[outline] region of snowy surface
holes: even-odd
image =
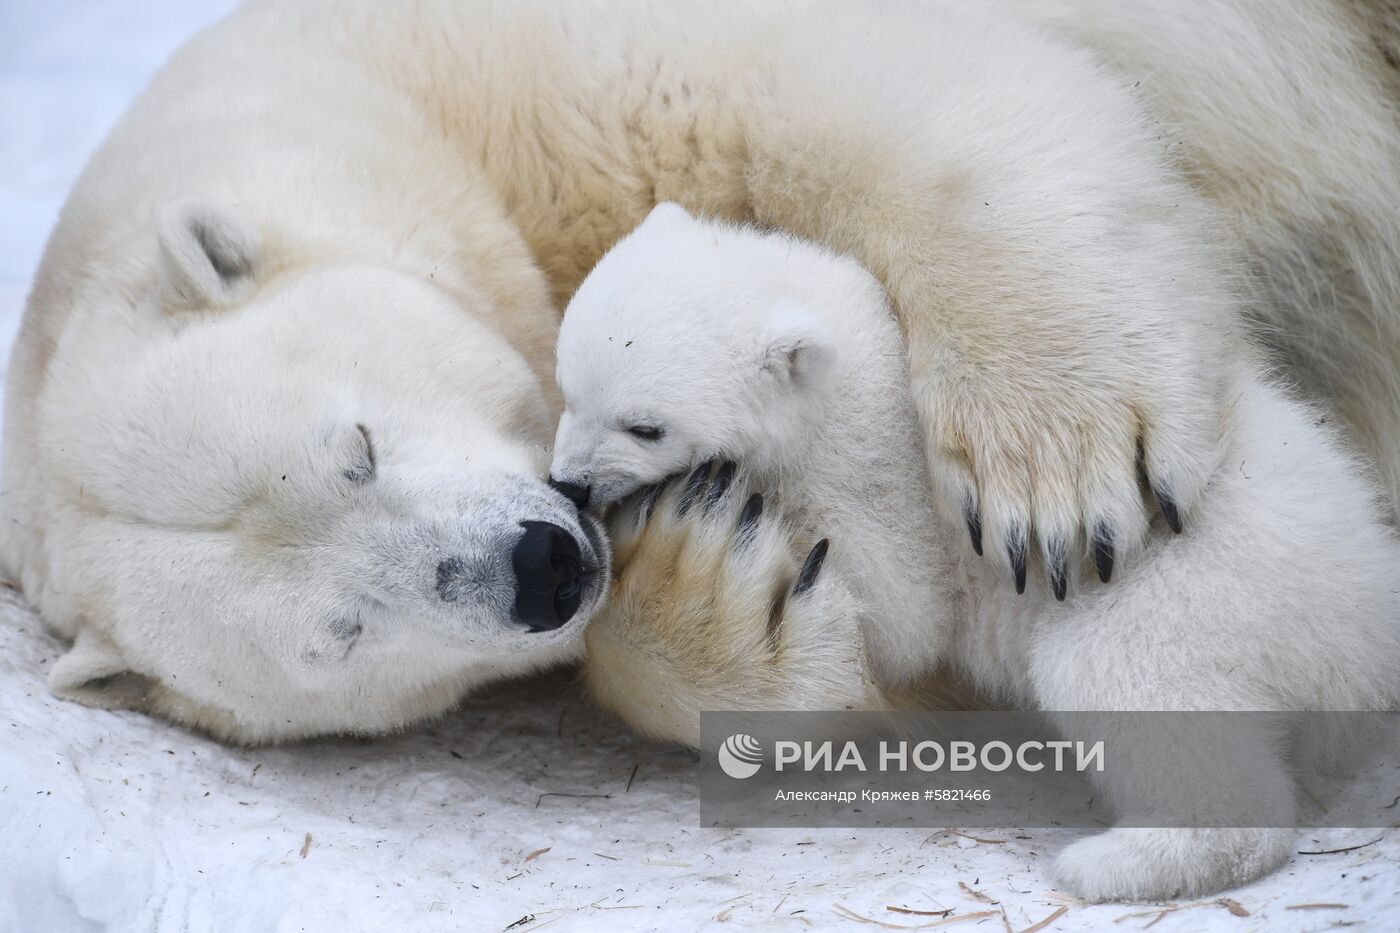
[[[1046,929],[1261,930],[1400,929],[1400,834],[1370,829],[1300,833],[1298,849],[1323,850],[1372,843],[1346,853],[1297,856],[1276,875],[1218,899],[1174,905],[1083,905],[1052,890],[1043,870],[1055,850],[1075,835],[1057,831],[718,831],[699,828],[695,790],[699,759],[688,751],[647,744],[587,705],[567,675],[518,685],[479,697],[434,726],[375,741],[335,740],[269,749],[232,749],[142,716],[93,711],[50,698],[43,677],[62,649],[14,596],[0,596],[0,933],[73,930],[248,931],[687,929],[715,926],[773,929],[918,929],[941,920],[937,915],[901,912],[953,910],[951,929],[1020,931],[1053,916]],[[144,80],[183,37],[219,16],[228,3],[0,0],[0,338],[7,346],[45,236],[81,163]]]

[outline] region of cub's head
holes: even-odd
[[[557,378],[566,406],[556,435],[550,482],[581,505],[604,505],[710,457],[722,455],[758,467],[781,460],[787,441],[808,427],[830,383],[835,352],[830,331],[801,298],[785,264],[794,242],[785,236],[698,220],[675,204],[663,204],[598,262],[567,307],[557,347]]]
[[[161,214],[149,284],[123,295],[42,284],[32,301],[7,419],[4,561],[44,617],[75,645],[53,668],[49,684],[58,694],[92,704],[154,711],[241,740],[265,740],[328,732],[384,730],[447,708],[472,684],[576,655],[582,628],[605,596],[609,553],[598,526],[544,482],[553,408],[534,370],[488,320],[494,310],[484,298],[474,305],[423,276],[382,266],[333,261],[286,267],[238,214],[212,204],[180,202]],[[70,324],[50,343],[40,339],[49,303],[73,309]]]

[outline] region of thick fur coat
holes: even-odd
[[[917,675],[944,665],[984,694],[1073,723],[1073,710],[1400,710],[1400,596],[1392,582],[1400,545],[1384,521],[1378,488],[1319,413],[1269,383],[1252,357],[1236,359],[1227,378],[1232,400],[1218,468],[1208,479],[1199,522],[1183,537],[1160,525],[1135,563],[1119,571],[1098,551],[1046,569],[1075,592],[1012,594],[989,562],[966,552],[962,528],[935,515],[921,458],[906,451],[917,425],[900,341],[879,285],[854,263],[786,237],[694,220],[665,205],[602,259],[568,307],[557,354],[565,406],[556,455],[615,488],[665,480],[673,455],[736,460],[746,469],[702,467],[668,493],[652,490],[624,503],[613,522],[621,551],[619,597],[588,632],[590,678],[597,696],[639,728],[663,738],[696,742],[702,709],[832,709],[900,702]],[[1275,829],[1119,829],[1074,844],[1058,857],[1054,870],[1065,887],[1090,898],[1162,898],[1197,895],[1249,880],[1287,858],[1291,833]],[[1252,812],[1290,813],[1296,792],[1279,736],[1244,734],[1222,747],[1133,736],[1131,764],[1097,776],[1101,791],[1127,815],[1208,805],[1245,821]],[[616,438],[636,449],[629,459],[608,451],[617,428],[639,419],[664,430],[662,437]],[[689,576],[709,567],[711,584],[695,588]],[[694,599],[696,590],[723,594],[718,604]],[[805,541],[824,541],[799,567]],[[675,588],[673,559],[689,568]],[[640,603],[631,594],[666,594]]]
[[[53,670],[52,688],[87,703],[148,709],[244,742],[392,728],[448,708],[472,685],[578,655],[580,631],[602,602],[597,585],[553,634],[526,631],[504,592],[519,582],[510,557],[521,522],[547,522],[581,544],[598,575],[607,549],[545,480],[558,401],[550,359],[561,307],[599,257],[659,201],[786,230],[854,255],[886,288],[907,352],[914,407],[946,520],[975,519],[1006,590],[1019,554],[1030,554],[1031,586],[1048,591],[1034,558],[1109,540],[1123,566],[1142,560],[1151,514],[1162,510],[1202,535],[1213,525],[1202,494],[1227,452],[1242,311],[1257,318],[1292,380],[1335,398],[1351,434],[1381,471],[1397,472],[1395,209],[1400,163],[1385,20],[1358,4],[1191,2],[1039,4],[665,3],[252,2],[177,53],[93,157],[50,238],[13,356],[6,403],[0,561],[48,623],[75,646]],[[1139,497],[1135,460],[1140,446],[1156,502]]]

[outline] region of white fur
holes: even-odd
[[[1400,508],[1400,253],[1400,136],[1396,129],[1400,86],[1400,8],[1367,0],[1291,0],[1275,3],[1204,0],[1122,3],[1115,0],[1016,0],[1021,12],[1101,57],[1126,78],[1170,135],[1170,156],[1221,210],[1250,267],[1242,279],[1261,336],[1309,393],[1329,399],[1380,469],[1396,508]]]
[[[538,482],[540,446],[511,435],[526,424],[547,424],[545,411],[523,404],[516,387],[531,375],[511,348],[424,280],[375,267],[344,265],[290,275],[229,315],[160,335],[73,335],[73,341],[102,339],[73,371],[61,365],[41,404],[55,454],[105,438],[62,475],[74,495],[48,515],[47,537],[60,579],[89,581],[83,588],[32,587],[49,621],[78,643],[53,669],[51,687],[84,702],[152,709],[232,737],[261,740],[326,731],[381,731],[442,708],[475,682],[577,656],[577,636],[589,612],[554,634],[526,633],[511,615],[516,593],[509,558],[524,519],[548,520],[587,537],[573,509]],[[436,591],[437,566],[448,557],[461,562],[476,581],[472,599],[448,601]],[[495,365],[469,368],[459,362],[485,352]],[[100,606],[104,626],[84,625]]]
[[[935,536],[932,495],[897,329],[879,284],[861,267],[794,238],[696,222],[675,204],[663,204],[600,261],[567,307],[557,352],[557,375],[566,406],[555,440],[554,477],[594,486],[600,501],[611,501],[715,456],[739,458],[755,487],[766,490],[799,527],[831,536],[837,543],[827,561],[873,622],[860,626],[881,679],[892,684],[910,683],[944,652],[952,558],[946,549],[928,547]],[[665,429],[660,441],[641,440],[626,433],[637,419]]]
[[[390,726],[448,707],[469,684],[570,653],[482,642],[460,653],[408,637],[397,663],[307,675],[285,660],[320,642],[325,613],[353,593],[365,556],[342,540],[387,504],[339,502],[328,478],[356,440],[344,429],[372,409],[371,433],[406,458],[393,517],[458,515],[461,534],[561,506],[541,485],[558,401],[548,381],[558,310],[599,256],[661,199],[789,230],[850,252],[885,284],[907,343],[914,399],[946,515],[980,510],[992,559],[1028,527],[1041,543],[1072,540],[1109,521],[1126,562],[1149,525],[1131,465],[1140,438],[1154,482],[1172,491],[1191,525],[1217,452],[1239,306],[1249,300],[1239,254],[1264,284],[1257,312],[1278,326],[1299,380],[1334,388],[1342,412],[1388,471],[1397,468],[1394,188],[1400,175],[1389,72],[1370,42],[1387,21],[1314,0],[1289,0],[1286,31],[1269,12],[1235,13],[1213,0],[1122,5],[872,4],[837,2],[675,4],[262,0],[248,5],[180,51],[116,128],[77,184],[47,248],[8,373],[0,559],[50,624],[69,637],[92,631],[54,686],[97,703],[130,700],[246,740]],[[235,489],[285,459],[329,470],[325,483],[273,488],[287,508],[245,524]],[[413,630],[418,610],[406,608],[378,631]],[[267,547],[285,540],[335,542],[331,549]],[[1346,300],[1319,303],[1334,282]]]
[[[927,497],[928,477],[908,449],[916,424],[901,344],[878,284],[854,263],[782,236],[686,219],[667,208],[605,256],[569,306],[558,350],[561,384],[570,410],[587,414],[561,427],[560,448],[595,449],[594,436],[573,437],[583,424],[614,424],[617,413],[646,405],[653,421],[681,424],[692,451],[753,463],[753,484],[777,483],[781,505],[808,536],[831,534],[833,555],[846,555],[827,583],[857,596],[847,624],[861,630],[876,683],[901,687],[944,657],[979,689],[1016,705],[1053,711],[1393,709],[1400,705],[1400,597],[1392,581],[1400,544],[1382,522],[1381,495],[1357,460],[1344,451],[1317,411],[1291,400],[1244,354],[1233,361],[1220,466],[1208,477],[1198,518],[1187,534],[1153,533],[1140,557],[1107,586],[1090,580],[1087,554],[1076,555],[1073,599],[1060,603],[1038,588],[1021,597],[1009,592],[995,563],[965,554],[961,528],[937,518]],[[1289,834],[1275,830],[1115,830],[1071,845],[1055,863],[1063,884],[1090,899],[1197,895],[1248,880],[1277,866],[1288,854]],[[1295,792],[1276,743],[1260,735],[1223,747],[1200,747],[1188,762],[1176,744],[1136,735],[1132,766],[1106,772],[1104,792],[1131,814],[1163,802],[1185,805],[1204,792],[1224,812],[1246,814],[1259,804],[1287,813]],[[773,444],[761,430],[772,418],[757,357],[778,305],[807,307],[830,331],[838,360],[834,386],[789,386],[807,401],[782,399]],[[811,661],[782,654],[754,660],[747,680],[773,680],[773,666]],[[675,692],[653,682],[631,701],[640,708]],[[853,691],[844,685],[831,697],[806,697],[815,708],[837,708]],[[611,623],[606,611],[590,635],[590,651]],[[608,474],[616,486],[659,477]],[[628,351],[614,349],[617,340],[636,335]],[[746,680],[738,668],[727,672],[731,684]],[[666,384],[679,370],[684,392]],[[673,665],[670,677],[700,675]]]

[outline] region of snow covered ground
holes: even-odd
[[[1279,874],[1218,899],[1169,905],[1086,906],[1053,890],[1043,870],[1055,850],[1075,834],[1063,831],[718,831],[699,828],[695,790],[699,759],[688,751],[647,744],[586,704],[566,674],[491,692],[430,727],[375,741],[335,740],[269,749],[232,749],[139,715],[98,712],[56,701],[44,689],[44,676],[61,649],[15,596],[0,596],[0,933],[41,931],[502,930],[677,930],[729,926],[771,930],[952,928],[1018,932],[1050,919],[1044,929],[1265,930],[1400,929],[1400,832],[1336,830],[1300,833],[1298,850],[1352,850],[1295,857]],[[8,346],[45,236],[81,163],[144,80],[182,38],[220,15],[227,1],[0,0],[0,339]]]

